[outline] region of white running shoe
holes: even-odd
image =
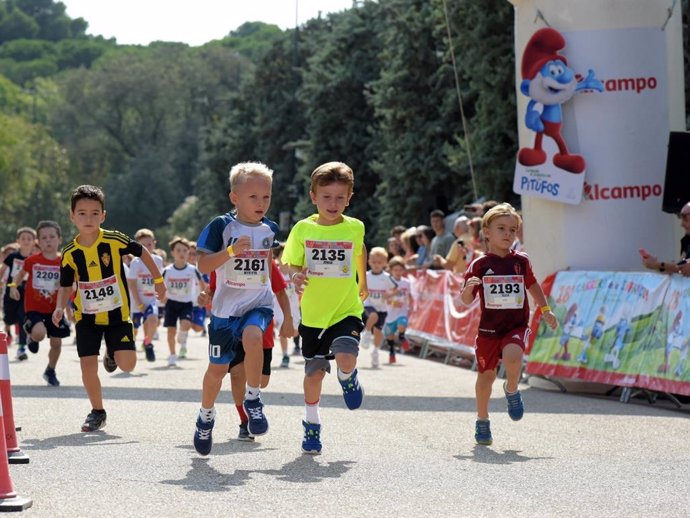
[[[168,358],[168,366],[171,367],[175,367],[177,364],[177,355],[173,354],[171,354]]]
[[[379,356],[379,349],[374,347],[372,350],[371,354],[372,364],[372,368],[377,369],[380,367]]]
[[[373,339],[372,333],[369,332],[365,330],[361,332],[360,341],[360,345],[363,349],[367,349],[371,346]]]

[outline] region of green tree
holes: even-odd
[[[30,39],[38,36],[40,28],[36,21],[20,9],[10,4],[6,6],[7,2],[3,2],[0,6],[0,44],[16,39]]]

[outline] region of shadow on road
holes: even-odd
[[[614,399],[600,396],[567,394],[530,388],[522,391],[526,406],[526,412],[540,414],[574,414],[595,415],[656,416],[686,418],[688,414],[687,407],[680,411],[660,406],[622,404]],[[371,411],[434,412],[475,412],[474,397],[384,396],[367,394],[361,409]],[[199,403],[202,389],[157,388],[142,387],[103,387],[103,396],[109,400],[186,402]],[[13,385],[12,390],[14,398],[30,398],[83,399],[85,395],[82,386],[62,386],[57,389],[32,385]],[[267,406],[285,406],[303,408],[304,402],[302,394],[266,391],[262,396]],[[321,401],[321,408],[345,408],[341,396],[323,395]],[[218,403],[231,403],[231,392],[223,391],[219,397]],[[504,404],[499,399],[491,404]]]
[[[530,461],[535,460],[545,460],[552,459],[552,457],[532,457],[520,455],[521,451],[517,450],[506,450],[502,452],[497,451],[489,447],[480,445],[475,445],[471,455],[457,455],[453,457],[459,460],[471,460],[475,462],[489,464],[500,464],[505,465]]]
[[[354,461],[340,461],[324,464],[318,463],[313,456],[301,455],[294,460],[284,465],[278,470],[236,470],[231,474],[223,474],[209,464],[209,458],[196,457],[192,459],[192,466],[183,480],[164,480],[160,483],[181,486],[186,490],[206,492],[220,492],[232,487],[244,486],[254,475],[265,475],[272,476],[279,480],[297,483],[315,483],[327,479],[339,478],[349,470]],[[217,454],[214,447],[213,455]]]
[[[92,446],[111,445],[137,444],[139,441],[113,442],[123,438],[120,436],[112,435],[102,431],[87,433],[80,432],[67,435],[51,437],[44,439],[34,439],[28,438],[21,441],[22,449],[29,450],[51,450],[59,447],[70,446],[75,447]]]

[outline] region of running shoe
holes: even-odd
[[[260,436],[267,433],[269,426],[268,421],[263,412],[263,404],[260,397],[252,400],[245,399],[243,405],[246,413],[249,419],[248,428],[250,435],[255,436]]]
[[[44,380],[50,385],[56,387],[60,385],[60,383],[56,376],[56,372],[53,368],[47,367],[44,372],[43,377]]]
[[[194,446],[197,452],[201,455],[207,455],[211,452],[212,446],[212,432],[214,425],[215,419],[208,422],[203,422],[199,416],[196,423],[196,428],[194,436]]]
[[[363,349],[367,349],[371,346],[373,339],[372,333],[368,331],[364,330],[361,332],[360,339],[360,345]]]
[[[31,353],[35,354],[38,353],[40,343],[30,339],[28,339],[27,347]]]
[[[110,373],[114,372],[117,368],[117,364],[114,359],[110,357],[108,352],[106,350],[106,352],[103,357],[103,366],[106,371],[106,372]]]
[[[490,420],[476,420],[475,427],[475,439],[478,444],[483,445],[492,445],[492,437],[490,427]]]
[[[180,348],[178,358],[181,359],[185,359],[187,356],[187,349],[186,345],[182,345]]]
[[[173,354],[170,354],[168,358],[168,366],[171,367],[175,367],[177,364],[177,355]]]
[[[371,365],[373,369],[378,369],[380,365],[379,360],[379,349],[377,348],[373,348],[371,354]]]
[[[396,355],[394,354],[390,354],[389,357],[389,364],[395,364],[396,362]]]
[[[20,361],[28,360],[28,356],[26,352],[26,347],[23,345],[18,345],[17,348],[16,355],[16,359]]]
[[[305,422],[307,421],[302,421],[304,432],[304,438],[302,444],[302,451],[307,454],[318,455],[321,453],[322,445],[320,438],[321,425]]]
[[[290,359],[288,355],[284,355],[282,359],[280,367],[283,368],[288,368]]]
[[[93,432],[102,429],[106,424],[106,418],[107,416],[105,411],[99,412],[92,410],[87,416],[81,428],[81,432]]]
[[[145,345],[145,352],[146,360],[150,362],[155,362],[156,358],[153,345],[151,344],[147,344],[149,345]]]
[[[506,397],[508,413],[510,417],[513,421],[518,421],[523,418],[524,412],[524,406],[520,391],[518,390],[513,393],[507,393],[507,380],[503,384],[503,389]]]
[[[296,345],[295,346],[292,353],[293,356],[300,356],[301,354],[301,350],[300,346]]]
[[[409,341],[405,338],[403,337],[400,341],[401,350],[405,353],[409,352],[410,350],[410,346]]]
[[[338,380],[343,390],[343,396],[347,407],[352,410],[359,408],[362,403],[364,395],[363,389],[358,379],[358,372],[356,368],[346,380]]]
[[[254,442],[255,438],[249,434],[248,427],[248,422],[244,422],[239,425],[239,431],[238,435],[237,440],[247,442]]]

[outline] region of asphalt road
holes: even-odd
[[[372,371],[368,351],[360,357],[360,377],[367,393],[362,410],[347,411],[334,373],[325,379],[322,412],[324,454],[316,457],[301,454],[303,406],[301,358],[292,357],[290,369],[280,369],[277,349],[270,386],[263,394],[271,431],[253,444],[236,441],[238,421],[227,383],[219,401],[212,454],[204,458],[193,450],[192,439],[206,359],[206,340],[191,332],[190,358],[169,369],[159,341],[157,363],[146,363],[142,352],[133,375],[100,372],[108,414],[107,428],[98,433],[82,434],[79,429],[90,408],[82,387],[76,349],[68,338],[57,372],[62,384],[58,389],[47,386],[41,378],[47,355],[46,347],[20,364],[13,358],[14,346],[10,349],[14,412],[21,448],[31,459],[29,464],[9,466],[17,493],[34,501],[26,515],[57,517],[94,516],[397,516],[665,516],[690,516],[690,410],[674,410],[665,401],[652,405],[638,400],[624,405],[614,398],[568,394],[523,385],[526,415],[518,424],[509,420],[498,382],[492,402],[493,446],[474,445],[474,372],[410,356],[399,357],[399,364]]]

